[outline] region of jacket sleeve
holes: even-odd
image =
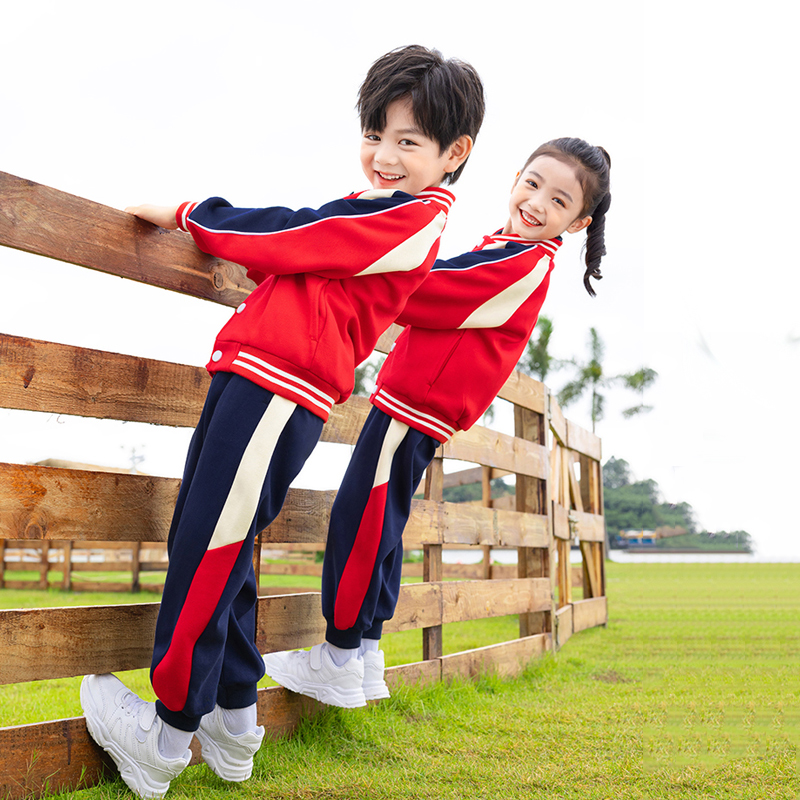
[[[217,257],[238,263],[248,269],[248,276],[258,284],[267,276],[294,273],[315,273],[333,279],[393,272],[413,271],[432,257],[446,220],[446,212],[436,203],[399,192],[390,193],[366,192],[329,203],[317,210],[305,208],[296,211],[281,207],[251,209],[235,208],[222,198],[212,198],[198,204],[183,204],[178,211],[178,226],[189,232],[201,250]]]
[[[398,324],[433,329],[491,328],[503,326],[542,283],[552,268],[552,255],[543,248],[534,246],[512,252],[501,250],[473,251],[448,260],[437,260],[428,276],[410,298],[397,320]]]

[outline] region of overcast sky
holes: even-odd
[[[583,358],[592,325],[605,341],[608,375],[650,366],[660,377],[645,399],[655,410],[635,420],[623,420],[619,411],[636,400],[621,389],[608,392],[606,417],[598,427],[604,454],[628,460],[636,478],[655,478],[668,502],[690,502],[702,528],[750,531],[763,558],[800,558],[800,527],[793,506],[799,476],[797,403],[800,330],[796,206],[797,187],[796,50],[786,4],[759,3],[740,16],[728,2],[662,4],[662,11],[646,11],[640,2],[490,3],[478,14],[462,4],[207,2],[26,2],[3,11],[0,169],[117,208],[143,202],[172,203],[219,194],[237,205],[315,206],[366,186],[358,162],[359,131],[354,106],[358,86],[372,61],[395,46],[418,42],[472,63],[485,81],[488,114],[468,166],[454,190],[458,198],[442,240],[441,255],[456,255],[505,222],[513,175],[538,143],[560,136],[579,136],[611,152],[613,201],[607,224],[608,253],[595,300],[581,288],[580,238],[570,236],[560,252],[544,312],[554,320],[553,355]],[[201,365],[230,310],[58,263],[0,250],[0,332]],[[188,432],[111,422],[91,425],[83,420],[0,410],[0,460],[23,462],[52,457],[123,466],[135,447],[148,473],[180,475]],[[305,485],[320,486],[320,466],[335,456],[320,453],[303,474]],[[587,404],[566,408],[567,417],[590,428]],[[566,371],[548,381],[555,391],[570,377]]]

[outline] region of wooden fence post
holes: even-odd
[[[550,481],[516,475],[516,508],[518,512],[546,515],[548,519],[549,544],[548,549],[524,547],[517,548],[518,556],[518,568],[517,573],[519,578],[550,577],[551,611],[527,613],[519,616],[519,625],[520,637],[524,637],[552,631],[552,622],[555,609],[553,586],[553,578],[551,571],[552,527],[550,523]],[[515,405],[515,437],[545,445],[548,422],[546,415]]]
[[[492,508],[493,504],[491,494],[491,486],[492,468],[487,466],[482,466],[481,470],[482,486],[482,506],[488,508]],[[484,580],[489,580],[492,578],[491,549],[491,545],[482,545],[482,561],[483,569],[482,576]]]
[[[71,591],[72,587],[72,558],[73,540],[68,540],[63,542],[63,561],[62,584],[62,589],[66,591]]]
[[[424,496],[426,500],[433,500],[441,504],[443,498],[443,456],[436,456],[426,470]],[[442,544],[431,545],[423,544],[423,582],[437,582],[443,579],[442,563]],[[422,629],[423,643],[423,661],[441,658],[443,651],[442,624]]]
[[[42,540],[40,544],[40,568],[39,589],[48,589],[49,558],[50,542],[47,540]]]
[[[132,543],[132,555],[131,572],[132,576],[131,581],[131,592],[135,593],[139,592],[141,588],[140,581],[140,558],[141,542],[137,541]]]

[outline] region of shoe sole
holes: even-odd
[[[265,657],[266,671],[270,678],[291,691],[308,696],[323,703],[343,708],[358,708],[366,705],[366,698],[362,689],[343,690],[329,685],[321,685],[317,683],[310,683],[297,680],[293,674],[272,668]]]
[[[363,684],[363,691],[367,701],[386,699],[390,698],[390,692],[384,680],[383,681],[370,684]]]
[[[107,728],[100,717],[87,686],[88,675],[81,683],[80,692],[80,699],[89,732],[95,742],[107,752],[115,763],[124,782],[134,793],[143,798],[152,799],[162,798],[168,790],[170,783],[148,782],[149,777],[111,737]]]
[[[253,759],[251,758],[249,764],[233,764],[225,758],[224,754],[213,739],[200,729],[194,732],[201,745],[203,759],[217,776],[226,781],[236,783],[246,781],[251,777],[253,769]]]

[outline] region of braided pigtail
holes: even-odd
[[[611,201],[611,195],[609,191],[602,199],[592,215],[592,221],[587,230],[587,236],[585,246],[585,260],[586,268],[583,280],[584,285],[590,296],[597,296],[590,282],[590,279],[601,280],[600,261],[607,253],[604,240],[605,226],[605,216]]]
[[[598,175],[597,187],[599,198],[595,197],[596,206],[591,213],[592,221],[587,230],[587,236],[585,246],[585,260],[586,268],[583,280],[584,286],[591,297],[597,296],[589,279],[601,280],[600,261],[606,255],[605,238],[605,218],[611,203],[610,182],[610,169],[611,161],[608,153],[603,147],[595,147],[603,157],[605,169],[601,169]],[[604,188],[604,193],[600,194]],[[584,164],[585,168],[589,165]]]

